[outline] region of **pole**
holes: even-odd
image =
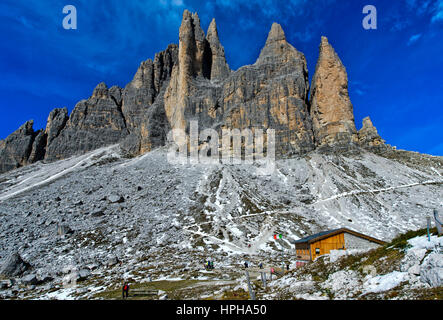
[[[427,217],[427,230],[428,240],[430,243],[430,230],[431,218],[429,217]]]
[[[245,272],[248,285],[248,288],[251,300],[255,300],[255,295],[254,293],[250,282],[249,273],[246,269]]]
[[[259,272],[261,273],[261,277],[264,288],[265,290],[266,288],[266,273],[264,272]]]
[[[438,235],[442,235],[443,233],[442,223],[439,219],[438,211],[435,208],[434,210],[434,218],[438,233]]]

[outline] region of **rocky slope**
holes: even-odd
[[[243,283],[241,270],[237,269],[246,258],[256,264],[262,260],[268,265],[280,265],[283,259],[293,262],[294,258],[289,240],[330,228],[347,227],[387,241],[400,232],[425,226],[427,217],[434,208],[441,209],[443,174],[442,158],[404,152],[396,159],[392,156],[383,157],[364,150],[336,155],[314,151],[303,156],[277,160],[275,171],[269,175],[260,174],[257,164],[230,165],[170,164],[167,160],[167,150],[163,147],[132,159],[124,159],[117,144],[64,160],[47,164],[37,163],[0,175],[0,262],[5,265],[11,254],[17,253],[30,266],[12,277],[16,282],[2,293],[6,297],[61,297],[67,292],[63,282],[73,268],[79,284],[70,297],[93,297],[96,291],[110,290],[125,277],[139,283],[150,277],[154,280],[177,279],[197,281],[226,281],[234,286]],[[203,261],[212,256],[218,271],[209,275],[202,269]],[[284,234],[282,240],[273,240],[274,233]]]
[[[350,299],[392,299],[396,300],[433,299],[443,300],[443,237],[434,234],[428,239],[425,229],[414,232],[410,232],[401,235],[383,247],[368,251],[333,251],[329,254],[319,258],[313,263],[289,273],[270,284],[270,290],[264,294],[267,299],[283,298],[302,299],[333,299],[337,300]]]

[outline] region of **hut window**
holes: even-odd
[[[320,249],[318,248],[316,248],[315,251],[316,254],[320,254]]]

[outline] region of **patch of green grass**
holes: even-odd
[[[140,300],[152,298],[153,297],[145,296],[147,297],[139,296],[135,297],[131,295],[131,289],[156,290],[161,290],[166,292],[170,298],[175,299],[179,299],[180,297],[177,293],[177,291],[193,285],[199,282],[202,282],[202,280],[186,280],[174,281],[163,280],[159,281],[155,281],[143,283],[136,283],[130,285],[129,296],[128,300]],[[112,289],[101,292],[96,294],[94,298],[101,298],[109,300],[118,299],[122,299],[122,288],[119,287],[118,289]],[[158,298],[155,295],[154,298]]]
[[[443,288],[441,285],[440,287],[432,288],[427,288],[413,289],[409,291],[415,299],[422,300],[443,300]]]
[[[306,275],[310,274],[311,275],[313,280],[319,282],[321,282],[326,281],[331,273],[335,272],[334,268],[329,264],[325,263],[325,261],[324,257],[318,257],[314,262],[306,264],[299,269],[299,274],[302,275]]]
[[[404,250],[408,248],[408,240],[418,236],[422,236],[427,234],[427,228],[414,231],[409,231],[403,234],[399,235],[390,242],[382,246],[364,253],[344,256],[339,259],[336,263],[338,269],[343,269],[347,268],[351,270],[357,271],[363,274],[363,270],[365,266],[374,266],[379,274],[385,274],[398,269],[400,265],[401,261],[404,256]],[[430,230],[431,234],[436,234],[436,227]]]
[[[241,287],[240,289],[233,291],[235,290],[228,290],[224,292],[222,297],[221,300],[249,300],[250,298],[250,294],[243,289]]]
[[[407,249],[408,245],[407,241],[412,238],[425,235],[427,234],[427,228],[423,228],[425,229],[421,229],[413,231],[407,231],[406,233],[402,234],[399,235],[395,238],[387,245],[385,246],[390,247],[402,250]],[[431,228],[429,232],[433,235],[437,233],[437,229],[435,228]]]

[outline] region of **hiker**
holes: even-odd
[[[129,284],[126,282],[125,282],[123,287],[122,292],[123,299],[125,299],[125,297],[128,298],[129,292]]]
[[[210,269],[214,269],[214,263],[212,260],[210,263]]]
[[[248,268],[248,263],[246,260],[244,263],[245,268]]]
[[[263,263],[260,263],[259,266],[260,269],[263,269]]]
[[[287,266],[287,270],[288,272],[290,268],[290,264],[288,262]]]

